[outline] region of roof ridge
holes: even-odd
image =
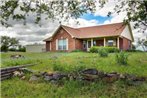
[[[69,26],[61,25],[61,26],[70,28],[76,30],[81,31],[77,28],[74,28]]]
[[[124,22],[119,22],[117,23],[112,23],[106,24],[102,24],[94,26],[89,26],[76,28],[76,29],[87,28],[95,27],[104,26],[111,25],[120,24]]]

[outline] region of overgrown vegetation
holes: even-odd
[[[128,54],[124,52],[119,52],[121,53],[117,53],[116,56],[116,60],[118,64],[127,65],[128,59]]]
[[[102,57],[107,57],[108,55],[108,51],[104,48],[100,48],[98,51],[99,55]]]
[[[140,85],[136,86],[129,86],[124,83],[125,82],[119,81],[112,83],[104,83],[100,81],[91,83],[87,82],[75,81],[65,81],[59,85],[56,85],[49,82],[27,82],[30,76],[29,73],[25,80],[20,80],[22,79],[15,78],[8,80],[2,81],[1,85],[2,97],[3,98],[49,98],[47,97],[54,98],[62,97],[69,98],[97,98],[101,97],[108,98],[116,98],[114,97],[121,98],[119,97],[126,98],[146,98],[147,84],[146,82]],[[123,74],[127,73],[129,74],[133,74],[139,76],[147,76],[147,65],[146,67],[147,61],[147,53],[137,52],[132,52],[128,53],[130,54],[128,58],[128,66],[118,66],[121,64],[116,63],[115,54],[116,53],[109,53],[109,56],[105,58],[100,57],[97,53],[86,53],[82,52],[64,53],[17,53],[25,56],[25,59],[22,58],[18,59],[11,59],[9,55],[16,54],[11,52],[11,53],[7,52],[9,53],[2,53],[2,67],[13,66],[24,64],[33,63],[38,63],[36,64],[38,65],[29,67],[31,69],[38,71],[44,72],[61,71],[66,73],[68,72],[77,71],[82,69],[91,68],[95,68],[99,70],[101,70],[105,72],[118,72]]]

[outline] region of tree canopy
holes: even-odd
[[[71,17],[77,18],[81,16],[83,13],[92,12],[95,10],[95,0],[85,0],[84,2],[80,2],[80,0],[2,0],[1,3],[0,10],[1,8],[1,24],[6,26],[10,26],[10,24],[8,24],[9,19],[18,20],[23,20],[25,25],[26,23],[27,18],[30,13],[35,13],[36,17],[34,17],[35,19],[34,23],[39,23],[43,18],[47,20],[48,19],[61,19],[61,17],[67,20]],[[44,15],[45,17],[41,16]],[[16,11],[20,10],[19,11],[19,12]]]

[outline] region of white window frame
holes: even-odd
[[[68,39],[67,38],[65,39],[59,39],[58,42],[58,47],[57,45],[58,50],[64,51],[62,50],[68,50]],[[64,46],[63,42],[62,42],[61,49],[59,49],[59,41],[67,41],[66,42],[66,49],[63,49]]]

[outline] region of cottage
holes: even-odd
[[[95,26],[78,28],[74,28],[62,25],[61,24],[57,30],[56,30],[52,36],[44,40],[46,43],[46,51],[66,51],[68,52],[79,49],[77,50],[89,51],[89,49],[93,46],[106,46],[117,47],[118,49],[125,50],[131,49],[131,45],[134,40],[132,33],[132,31],[130,25],[126,25],[123,23],[113,23],[115,24],[110,24]]]

